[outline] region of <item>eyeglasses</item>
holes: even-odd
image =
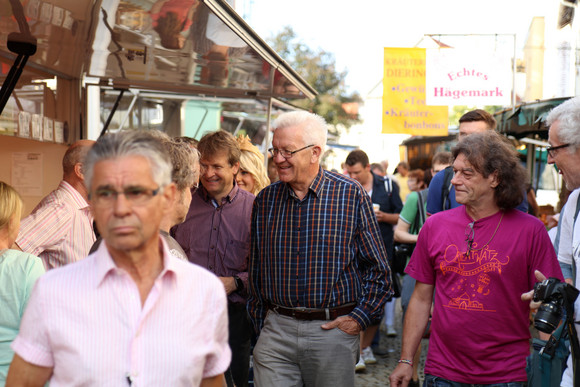
[[[110,207],[116,202],[119,195],[124,195],[126,200],[132,205],[138,206],[146,204],[149,200],[160,192],[162,187],[158,187],[157,189],[150,189],[143,187],[135,186],[137,187],[129,187],[120,192],[112,189],[104,188],[98,189],[91,195],[89,197],[93,202],[95,206],[102,207]]]
[[[471,251],[473,246],[475,234],[474,229],[474,222],[469,222],[466,228],[465,234],[466,238],[465,240],[467,244],[467,249],[466,256],[469,257]]]
[[[268,149],[268,150],[273,157],[276,157],[279,153],[283,158],[287,159],[291,158],[294,154],[314,146],[316,145],[312,144],[311,144],[297,150],[292,151],[282,150],[284,149],[272,148]]]
[[[556,151],[563,148],[569,147],[572,144],[566,143],[568,144],[565,144],[557,146],[551,146],[547,148],[546,149],[550,157],[555,158],[556,154]]]
[[[503,219],[505,213],[503,212],[494,231],[489,240],[481,247],[474,249],[473,248],[475,235],[474,226],[475,221],[468,223],[465,233],[467,246],[466,258],[469,258],[472,252],[481,251],[488,246],[495,236],[500,226]]]

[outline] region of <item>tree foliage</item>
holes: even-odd
[[[277,35],[269,40],[270,46],[298,72],[319,94],[312,100],[306,99],[291,101],[295,105],[324,117],[331,127],[331,133],[338,135],[342,128],[347,128],[361,121],[358,113],[350,114],[344,110],[343,104],[355,102],[359,104],[363,100],[357,92],[347,94],[345,83],[347,71],[337,71],[333,54],[320,49],[313,50],[300,41],[291,27],[287,26]]]

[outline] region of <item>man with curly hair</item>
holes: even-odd
[[[522,201],[526,174],[513,147],[500,135],[490,130],[463,137],[453,151],[454,186],[457,200],[462,206],[438,213],[428,218],[420,232],[415,249],[405,272],[417,280],[405,317],[401,358],[397,367],[390,377],[391,386],[405,386],[411,381],[413,358],[427,324],[434,295],[430,342],[425,368],[425,385],[449,384],[453,386],[509,384],[526,386],[526,357],[529,353],[529,305],[521,300],[521,295],[531,289],[537,280],[535,271],[538,270],[550,277],[563,278],[551,242],[542,221],[514,208]]]

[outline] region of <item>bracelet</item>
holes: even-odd
[[[409,364],[407,365],[413,366],[413,362],[410,360],[405,359],[401,359],[397,361],[399,362],[397,363]]]

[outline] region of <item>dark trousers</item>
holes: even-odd
[[[229,343],[232,353],[232,360],[229,368],[226,372],[226,377],[229,387],[231,378],[237,387],[248,387],[250,351],[252,328],[246,308],[246,304],[236,303],[228,303],[229,333]]]

